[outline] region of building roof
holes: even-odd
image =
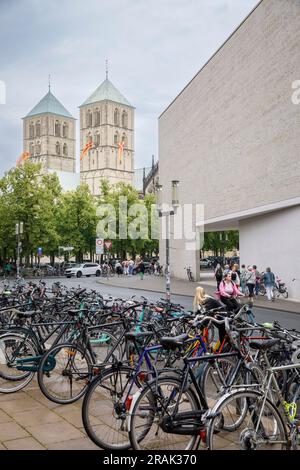
[[[29,117],[41,114],[50,113],[63,116],[74,119],[73,117],[67,110],[57,99],[51,92],[50,89],[48,92],[40,101],[25,117]]]
[[[90,96],[80,107],[90,104],[105,100],[116,102],[124,105],[132,107],[130,103],[127,100],[116,88],[107,78],[101,84]]]

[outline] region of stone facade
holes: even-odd
[[[300,107],[292,103],[293,82],[300,79],[300,2],[295,0],[262,0],[162,114],[159,119],[159,178],[163,188],[163,199],[168,203],[171,199],[171,179],[180,180],[180,203],[203,203],[206,223],[213,219],[270,204],[300,196]],[[180,240],[172,240],[172,272],[179,277],[187,277],[183,267],[190,264],[194,273],[198,271],[199,252],[185,252],[185,243]],[[260,239],[256,238],[257,249],[253,263],[259,264]],[[161,246],[162,260],[164,256],[164,242]],[[247,244],[242,243],[242,250],[247,250]],[[291,258],[288,266],[294,266]],[[285,233],[293,229],[292,224]],[[226,225],[230,229],[230,219]],[[235,220],[234,227],[239,227]]]
[[[108,100],[102,100],[97,102],[85,104],[80,107],[80,146],[81,152],[89,141],[93,142],[93,146],[83,158],[80,164],[81,181],[87,183],[93,195],[99,195],[101,180],[107,179],[112,185],[122,181],[129,184],[133,184],[134,174],[134,108],[121,103],[115,102]],[[124,143],[123,153],[120,157],[119,148],[120,141]]]
[[[57,115],[50,113],[44,113],[36,115],[30,116],[23,118],[23,146],[24,152],[30,152],[30,162],[41,163],[45,172],[49,169],[59,171],[72,172],[76,172],[76,160],[75,119],[71,117]]]

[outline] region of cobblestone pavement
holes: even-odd
[[[42,394],[35,379],[30,385],[23,390],[12,394],[0,394],[0,450],[41,450],[45,449],[62,450],[101,450],[94,445],[86,435],[83,426],[81,416],[81,409],[82,399],[74,404],[64,405],[59,405],[50,401]]]

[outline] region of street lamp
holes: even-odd
[[[15,227],[15,231],[17,239],[17,278],[19,278],[20,274],[20,255],[22,243],[20,240],[20,235],[24,234],[23,233],[23,222],[18,222]]]
[[[162,198],[162,190],[163,186],[158,184],[156,186],[157,199],[158,209],[158,213],[159,217],[166,216],[166,266],[165,270],[166,286],[166,299],[169,304],[171,300],[170,283],[171,282],[170,275],[170,245],[169,234],[170,220],[170,216],[174,215],[176,209],[179,205],[178,194],[178,190],[179,180],[172,180],[171,184],[172,194],[172,206],[169,210],[162,211],[161,207],[162,205],[161,196]]]

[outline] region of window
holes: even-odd
[[[56,121],[55,124],[55,135],[56,137],[60,137],[60,125],[59,121]]]
[[[117,108],[116,108],[114,112],[114,125],[119,126],[119,112]]]
[[[119,141],[118,133],[117,131],[114,136],[114,145],[118,145],[118,139]]]
[[[92,114],[90,110],[88,110],[87,113],[86,117],[87,127],[91,127],[92,125]]]
[[[62,129],[63,137],[66,138],[68,137],[68,127],[67,123],[64,122],[63,125]]]
[[[92,135],[90,132],[87,136],[87,143],[91,142],[92,144],[93,140]]]
[[[59,155],[61,154],[60,147],[60,143],[58,142],[56,142],[56,154]]]
[[[34,124],[31,122],[29,126],[29,138],[32,139],[34,138]]]
[[[127,137],[125,133],[123,133],[122,136],[122,142],[124,143],[124,147],[127,147]]]
[[[99,126],[100,124],[100,112],[98,108],[97,108],[94,114],[94,124],[95,126]]]
[[[35,153],[38,157],[41,153],[41,146],[40,142],[37,142],[36,146],[35,147]]]
[[[122,116],[122,126],[123,128],[127,128],[128,126],[128,115],[126,111],[123,111]]]
[[[30,156],[34,156],[34,144],[32,141],[29,145],[29,150]]]
[[[39,120],[36,124],[36,137],[40,137],[41,135],[41,125]]]
[[[63,146],[63,155],[66,156],[68,155],[68,148],[66,142]]]
[[[94,146],[97,147],[100,145],[100,135],[98,131],[94,136]]]

